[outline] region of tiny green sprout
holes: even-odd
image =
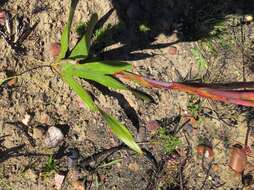
[[[140,24],[138,30],[140,31],[138,32],[145,33],[151,31],[151,27],[150,29],[146,24]]]
[[[57,167],[54,159],[52,155],[50,157],[49,155],[47,162],[43,168],[43,172],[46,173],[50,173],[50,172],[58,170],[57,169]]]
[[[99,168],[108,167],[119,163],[124,159],[120,158],[118,159],[116,159],[104,164],[103,164],[97,167]]]
[[[178,147],[181,143],[181,140],[177,137],[173,135],[169,134],[168,135],[165,128],[160,128],[158,134],[160,138],[160,142],[163,147],[164,152],[168,154],[172,153],[175,149],[176,151],[177,145]]]
[[[200,100],[194,101],[192,97],[188,102],[187,108],[193,118],[194,117],[195,119],[199,119],[198,118],[202,110],[202,102]]]

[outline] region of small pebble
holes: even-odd
[[[56,43],[51,43],[49,49],[50,53],[53,57],[57,57],[59,55],[60,51],[61,48],[59,43],[55,42]]]
[[[51,148],[52,147],[56,147],[64,138],[64,136],[62,132],[59,128],[53,126],[49,128],[46,134],[45,142],[46,146]]]
[[[23,120],[22,119],[22,123],[25,125],[28,125],[29,122],[31,118],[32,117],[28,114],[26,114]]]
[[[16,84],[17,80],[17,78],[13,78],[11,79],[7,82],[8,86],[12,87],[13,86]]]
[[[169,46],[168,49],[168,53],[171,55],[176,55],[177,53],[177,48],[174,46]]]
[[[58,190],[60,190],[64,181],[65,177],[64,175],[56,174],[55,175],[55,179],[54,177],[55,183],[55,188]]]

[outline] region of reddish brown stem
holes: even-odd
[[[230,84],[225,84],[224,83],[225,87],[221,86],[223,89],[218,88],[219,84],[215,89],[216,84],[212,84],[213,87],[209,87],[209,84],[199,84],[199,85],[196,83],[192,84],[172,82],[165,82],[149,79],[144,77],[140,75],[134,74],[130,72],[121,72],[115,74],[116,77],[136,82],[145,87],[152,88],[160,88],[170,90],[177,90],[179,91],[188,93],[210,99],[220,101],[227,103],[231,103],[239,105],[254,107],[254,90],[224,90],[229,88]],[[246,87],[247,85],[252,86],[253,84],[252,82],[244,83],[240,82],[242,83],[232,83],[234,84],[232,89],[237,86],[237,88]]]

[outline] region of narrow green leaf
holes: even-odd
[[[90,80],[92,80],[101,84],[109,88],[123,90],[128,90],[127,86],[121,82],[112,77],[113,76],[101,75],[103,76],[99,76],[95,78],[91,78]]]
[[[101,110],[100,111],[100,112],[110,128],[111,128],[113,134],[115,135],[123,142],[127,145],[133,150],[141,154],[142,154],[142,151],[138,144],[135,141],[128,129],[117,120],[105,112]]]
[[[128,87],[120,81],[109,75],[103,75],[95,73],[80,73],[76,74],[77,73],[73,74],[78,77],[94,81],[107,87],[114,89],[124,90],[128,90]]]
[[[99,166],[97,167],[100,168],[111,166],[116,164],[122,161],[124,159],[122,158],[114,160],[112,160],[112,161]]]
[[[94,102],[92,98],[84,88],[76,81],[72,78],[73,76],[73,65],[71,64],[63,64],[62,68],[61,75],[63,79],[71,88],[81,99],[88,108],[93,111],[98,111],[98,108]]]
[[[113,89],[126,90],[130,90],[134,96],[141,99],[147,103],[153,101],[153,100],[150,96],[145,93],[138,90],[132,88],[118,80],[111,76],[102,74],[97,71],[92,71],[88,68],[86,64],[84,65],[86,66],[82,66],[76,65],[74,67],[74,71],[73,71],[75,76],[86,79],[94,81],[105,86]]]
[[[88,47],[87,46],[85,38],[82,37],[80,40],[73,49],[69,57],[67,58],[72,59],[79,59],[84,58],[84,59],[88,57],[89,51]]]
[[[97,62],[92,62],[84,64],[79,64],[75,65],[74,69],[74,73],[81,76],[83,72],[84,73],[88,73],[100,75],[106,74],[107,75],[113,74],[121,71],[131,69],[132,65],[128,63],[124,62],[114,61],[95,61]]]
[[[71,3],[70,10],[67,23],[64,28],[61,38],[61,48],[60,53],[58,57],[58,62],[61,59],[65,58],[66,54],[68,50],[69,46],[70,31],[73,18],[75,10],[79,0],[71,0]]]
[[[97,14],[94,14],[92,15],[87,27],[87,31],[78,42],[74,48],[73,49],[69,57],[70,59],[83,58],[87,58],[89,54],[90,44],[91,46],[91,40],[94,28],[98,20],[98,18]]]

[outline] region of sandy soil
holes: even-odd
[[[237,142],[244,143],[249,119],[253,114],[251,109],[238,106],[224,104],[202,99],[202,107],[199,113],[199,120],[191,122],[191,130],[185,129],[180,131],[177,135],[183,142],[177,147],[178,151],[167,155],[163,148],[163,143],[152,143],[154,139],[158,139],[156,130],[150,130],[147,122],[156,120],[161,121],[161,126],[170,131],[175,126],[182,126],[186,121],[190,112],[188,106],[191,99],[199,99],[184,93],[141,88],[132,84],[131,85],[150,94],[154,99],[155,103],[146,103],[137,99],[129,92],[102,92],[85,81],[79,81],[86,87],[93,92],[103,109],[115,116],[132,131],[136,139],[147,142],[141,145],[150,152],[146,156],[141,157],[128,150],[120,150],[109,156],[106,161],[121,159],[119,163],[106,167],[100,167],[92,170],[85,167],[78,168],[80,178],[85,179],[87,189],[178,189],[182,186],[186,189],[235,189],[243,187],[241,176],[236,174],[228,167],[228,163],[230,147]],[[71,148],[77,148],[82,156],[81,160],[95,154],[119,145],[121,143],[112,134],[105,124],[100,115],[80,106],[80,100],[57,75],[48,68],[44,67],[30,72],[18,78],[14,85],[3,84],[0,89],[0,128],[1,132],[0,147],[0,189],[54,189],[54,177],[56,173],[66,172],[68,168],[68,158],[64,154]],[[231,39],[235,42],[232,48],[218,50],[217,56],[206,55],[209,61],[208,71],[200,71],[190,50],[198,45],[194,38],[186,38],[186,24],[191,21],[188,16],[193,15],[191,11],[191,3],[171,1],[161,1],[159,5],[151,1],[139,1],[124,0],[119,2],[104,0],[80,0],[74,19],[74,27],[81,20],[86,22],[94,11],[101,17],[114,7],[114,9],[107,22],[113,26],[105,41],[95,47],[102,50],[101,56],[114,59],[127,60],[135,66],[134,72],[156,79],[167,81],[180,81],[179,73],[183,78],[188,75],[189,80],[202,79],[208,82],[219,82],[242,81],[244,76],[248,82],[253,78],[251,69],[251,56],[244,59],[247,65],[245,73],[242,72],[242,51],[239,45],[241,41],[240,28],[236,26],[236,34],[230,33]],[[59,41],[62,29],[67,19],[69,0],[58,1],[38,0],[11,0],[1,3],[1,8],[13,14],[24,15],[32,24],[39,22],[30,36],[22,43],[26,50],[24,55],[16,55],[2,38],[0,41],[0,79],[16,74],[33,67],[52,63],[53,59],[48,52],[48,47],[51,42]],[[55,148],[47,148],[44,142],[46,129],[51,126],[56,126],[65,132],[65,140]],[[195,147],[200,144],[210,144],[215,152],[213,160],[202,159],[197,154]],[[57,167],[56,171],[45,173],[43,169],[47,162],[49,155],[54,155]],[[151,28],[151,32],[145,33],[138,32],[138,24],[143,23],[142,19],[147,19],[147,23]],[[252,38],[246,33],[245,51],[248,56],[251,52]],[[62,189],[72,189],[72,180],[68,173]],[[179,122],[169,122],[176,116],[181,117]],[[252,132],[249,137],[249,145],[252,146],[253,136]],[[178,50],[176,54],[171,54],[172,46]],[[90,159],[85,160],[90,167],[93,163]],[[185,11],[179,11],[178,7],[187,7]],[[22,124],[25,118],[29,118],[26,125]],[[182,27],[185,31],[176,35],[175,31],[182,31]],[[249,29],[249,26],[244,26],[244,31]],[[108,54],[106,52],[112,50],[119,49]],[[73,31],[72,42],[76,37]]]

